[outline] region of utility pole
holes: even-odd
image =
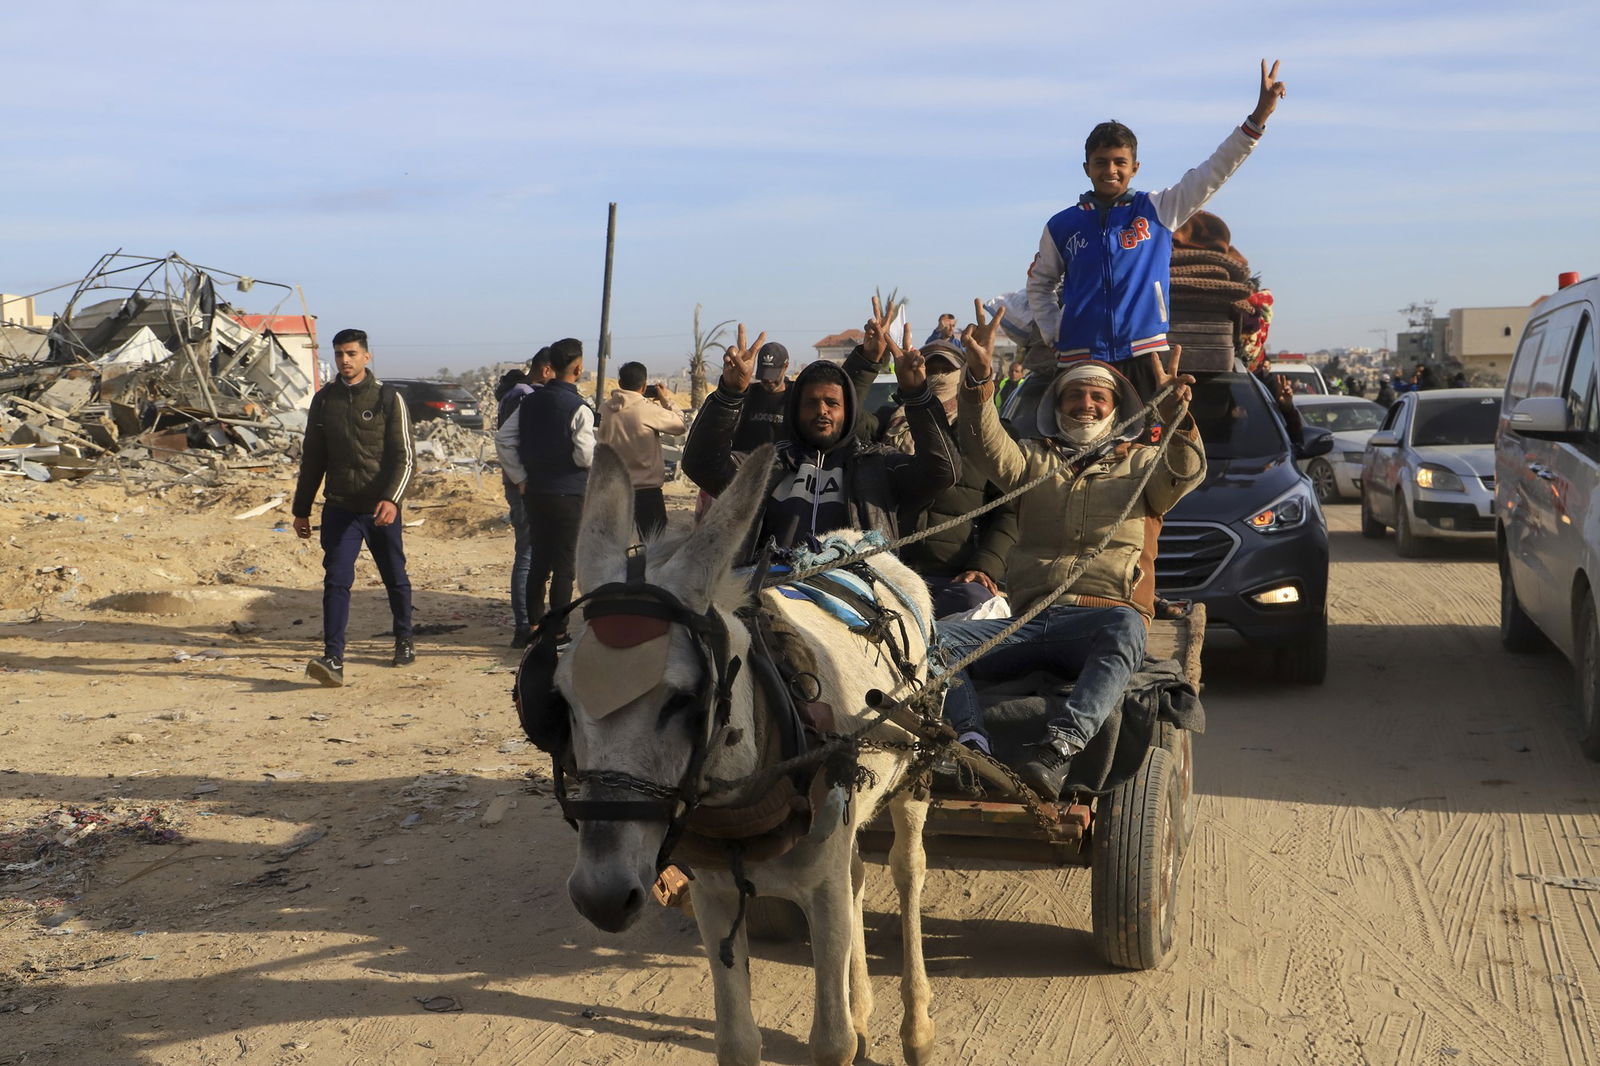
[[[611,299],[617,207],[616,202],[610,202],[608,210],[608,217],[599,346],[596,367],[595,405],[597,409],[603,401],[606,363],[610,348],[609,318]]]

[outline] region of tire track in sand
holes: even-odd
[[[1385,961],[1399,974],[1403,974],[1417,994],[1434,1012],[1450,1021],[1460,1033],[1471,1035],[1475,1043],[1485,1048],[1527,1048],[1537,1043],[1538,1033],[1522,1018],[1505,1018],[1506,1026],[1497,1026],[1493,1019],[1504,1014],[1499,1005],[1483,995],[1477,985],[1458,974],[1445,975],[1429,969],[1427,953],[1418,952],[1410,937],[1401,932],[1398,946],[1392,934],[1371,929],[1364,917],[1336,899],[1297,870],[1242,833],[1221,822],[1214,822],[1210,828],[1253,854],[1259,863],[1273,867],[1282,879],[1298,886],[1309,903],[1338,921],[1340,933],[1357,938],[1370,954]]]

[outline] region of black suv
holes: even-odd
[[[1295,461],[1327,453],[1334,443],[1328,431],[1308,426],[1300,442],[1292,442],[1266,388],[1248,372],[1197,372],[1192,409],[1207,453],[1207,478],[1168,513],[1161,533],[1156,564],[1158,593],[1166,598],[1198,601],[1206,605],[1208,631],[1232,630],[1252,645],[1274,651],[1276,672],[1282,681],[1321,684],[1327,670],[1327,591],[1329,543],[1325,519],[1309,482]]]
[[[413,422],[445,418],[464,428],[479,430],[484,429],[484,421],[478,406],[478,398],[466,388],[449,382],[400,378],[382,378],[383,383],[396,387],[405,402]]]

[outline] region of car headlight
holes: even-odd
[[[1359,465],[1362,463],[1364,455],[1363,451],[1348,451],[1342,453],[1343,462]]]
[[[1415,481],[1418,487],[1431,490],[1460,492],[1464,491],[1464,486],[1457,474],[1441,466],[1426,463],[1420,465],[1415,472]]]
[[[1303,483],[1298,485],[1263,509],[1246,519],[1246,524],[1255,531],[1265,534],[1273,534],[1292,530],[1303,526],[1314,512],[1315,504],[1307,486]]]

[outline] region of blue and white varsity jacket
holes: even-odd
[[[1201,165],[1188,171],[1174,186],[1152,193],[1130,191],[1107,208],[1090,192],[1046,223],[1037,254],[1029,270],[1027,288],[1030,310],[1045,340],[1054,344],[1059,365],[1088,357],[1113,363],[1167,349],[1172,232],[1193,216],[1242,164],[1261,135],[1262,129],[1246,118]]]

